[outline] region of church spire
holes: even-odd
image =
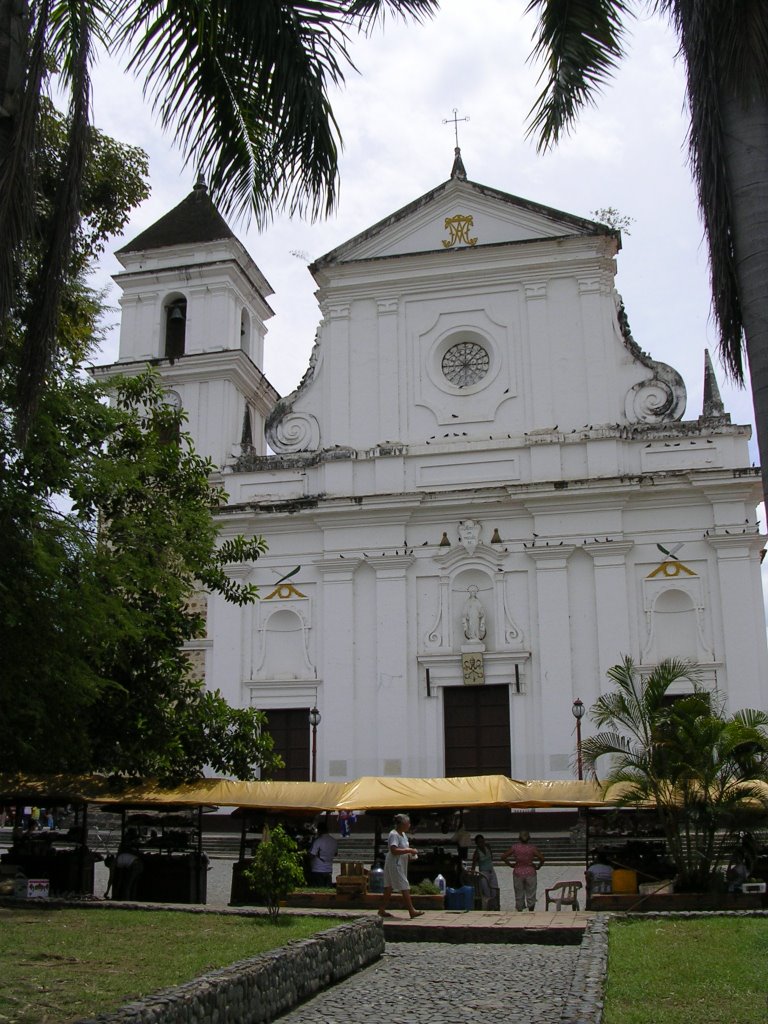
[[[462,160],[458,137],[458,123],[461,121],[469,121],[469,117],[458,118],[458,109],[453,107],[453,117],[449,119],[443,119],[443,124],[453,124],[455,136],[454,160],[451,172],[450,177],[457,180],[466,181],[467,177],[466,171]]]
[[[705,348],[703,403],[701,419],[721,419],[726,417],[730,418],[725,412],[713,366],[710,357],[709,350]]]
[[[466,181],[467,179],[467,174],[462,160],[460,147],[456,146],[454,151],[455,155],[450,177],[457,180]]]

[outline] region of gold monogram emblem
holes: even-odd
[[[457,215],[446,218],[444,224],[445,230],[449,232],[449,238],[441,240],[443,247],[447,248],[462,244],[472,246],[477,245],[478,237],[469,237],[469,229],[473,227],[473,215]]]

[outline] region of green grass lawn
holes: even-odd
[[[604,1024],[766,1024],[768,988],[768,920],[757,918],[713,918],[629,921],[613,920],[609,930],[609,957]]]
[[[193,979],[209,971],[334,926],[338,920],[316,917],[281,916],[274,925],[267,918],[154,911],[56,909],[27,907],[0,910],[0,1024],[60,1024],[115,1009],[137,997]]]

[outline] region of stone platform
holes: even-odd
[[[585,911],[575,912],[569,910],[524,912],[464,911],[425,911],[423,916],[411,920],[406,913],[394,911],[393,917],[384,919],[385,940],[398,942],[407,941],[453,943],[522,943],[542,945],[580,945],[589,920],[595,915]]]

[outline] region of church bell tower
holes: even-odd
[[[265,454],[263,422],[280,397],[261,371],[267,320],[274,314],[267,301],[273,289],[213,204],[201,178],[184,200],[116,253],[124,269],[114,277],[123,292],[118,363],[97,368],[97,377],[137,374],[148,363],[158,370],[167,389],[168,401],[184,408],[197,451],[222,467],[244,453]]]

